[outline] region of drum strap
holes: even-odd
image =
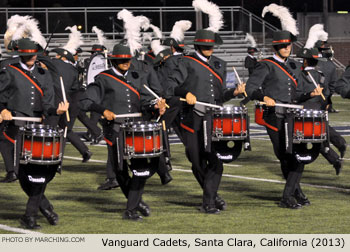
[[[104,73],[99,73],[102,74],[111,78],[115,80],[123,85],[127,87],[137,95],[140,100],[140,95],[138,91],[131,86],[125,82],[110,74],[106,73],[102,72]]]
[[[7,140],[14,144],[15,144],[15,140],[10,137],[4,132],[3,133],[3,134]]]
[[[282,66],[278,63],[272,60],[268,59],[265,59],[260,61],[265,61],[273,63],[275,65],[281,70],[294,82],[295,86],[298,86],[298,84],[296,80],[288,70],[286,66]]]
[[[222,86],[223,82],[223,81],[221,77],[209,66],[199,60],[198,60],[193,57],[189,56],[185,56],[183,57],[191,59],[193,60],[201,65],[211,72],[220,82]]]
[[[11,67],[14,69],[15,69],[19,72],[31,82],[36,88],[40,93],[42,97],[43,96],[43,92],[41,88],[39,87],[37,83],[36,83],[26,74],[21,70],[18,68],[12,65],[8,65]]]
[[[180,123],[180,126],[184,129],[192,133],[194,133],[194,129],[191,128],[187,126],[182,123]]]

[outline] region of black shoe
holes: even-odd
[[[94,145],[99,144],[100,140],[101,142],[104,137],[102,132],[101,134],[92,140],[91,145]]]
[[[116,179],[114,178],[107,178],[105,183],[101,184],[97,189],[98,190],[110,190],[110,189],[119,187],[119,185]]]
[[[220,212],[220,210],[219,209],[215,207],[211,207],[207,205],[203,206],[201,206],[199,210],[201,211],[199,212],[210,214],[219,214]]]
[[[215,199],[215,207],[220,210],[222,211],[226,209],[227,206],[225,201],[218,195],[217,195]]]
[[[142,216],[141,216],[134,210],[127,210],[123,213],[123,217],[121,218],[128,220],[136,221],[140,221],[142,220]]]
[[[14,172],[10,172],[8,173],[7,173],[5,178],[4,179],[0,181],[2,183],[10,183],[16,181],[18,179],[15,173]]]
[[[92,155],[92,151],[91,153],[88,149],[83,155],[83,159],[82,162],[84,163],[88,161],[91,157]]]
[[[52,204],[49,208],[45,209],[40,208],[40,211],[48,221],[51,225],[56,225],[58,224],[59,218],[57,214],[53,211],[53,207]]]
[[[307,206],[311,205],[311,203],[306,196],[302,193],[296,193],[295,196],[295,198],[298,204],[300,204],[302,206]]]
[[[333,166],[336,172],[336,175],[339,175],[341,172],[343,165],[343,161],[341,159],[337,159],[335,163],[334,162]]]
[[[342,159],[344,158],[347,147],[347,145],[345,144],[343,145],[339,148],[340,156]]]
[[[24,215],[20,218],[20,222],[22,226],[28,229],[39,229],[42,227],[36,223],[36,218],[32,216],[28,216]]]
[[[162,185],[165,185],[172,181],[173,179],[170,174],[171,173],[165,173],[164,175],[160,177]]]
[[[301,204],[298,203],[295,198],[291,197],[289,198],[282,198],[282,199],[279,203],[279,207],[285,208],[296,209],[300,209],[302,207]]]
[[[146,217],[150,216],[150,209],[148,205],[144,202],[141,200],[138,206],[135,210],[139,211],[142,215]]]
[[[172,170],[172,167],[169,157],[165,157],[165,161],[167,170],[170,171]]]
[[[334,109],[335,108],[332,108],[328,109],[328,112],[331,113],[336,113],[340,112]]]

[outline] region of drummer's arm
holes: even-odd
[[[248,96],[251,100],[255,100],[264,101],[264,97],[265,97],[262,91],[261,92],[261,88],[267,76],[269,75],[270,71],[269,66],[265,63],[259,62],[253,72],[250,76],[246,84],[245,89],[246,92]]]

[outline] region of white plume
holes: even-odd
[[[150,23],[148,18],[143,16],[133,16],[132,12],[129,11],[125,9],[121,10],[123,11],[118,12],[117,17],[119,20],[123,20],[124,24],[125,34],[125,39],[126,39],[131,52],[133,56],[134,56],[136,52],[140,50],[142,48],[141,39],[141,31],[140,33],[141,28],[144,29],[148,29],[148,27]]]
[[[184,33],[191,28],[192,22],[187,20],[179,20],[181,21],[177,21],[174,25],[171,32],[170,37],[175,39],[175,40],[179,42],[184,40]]]
[[[18,40],[22,38],[27,37],[38,44],[44,49],[46,45],[46,41],[41,32],[39,29],[39,24],[37,20],[30,16],[25,16],[23,17],[16,15],[15,20],[8,22],[8,25],[12,28],[10,29],[15,28],[14,32],[12,36],[11,40]]]
[[[163,37],[162,34],[161,30],[156,26],[152,24],[151,23],[149,27],[152,28],[153,32],[153,33],[155,36],[155,38],[160,39]]]
[[[318,40],[325,41],[327,41],[328,37],[328,33],[324,31],[324,27],[323,24],[315,24],[310,28],[307,41],[306,40],[305,48],[311,49],[312,48],[313,48]]]
[[[251,34],[247,33],[246,36],[245,41],[249,41],[250,42],[250,46],[255,48],[256,46],[256,42],[254,38]]]
[[[32,16],[26,16],[14,15],[10,17],[7,22],[7,32],[10,32],[12,35],[15,30],[27,22],[31,17]]]
[[[160,39],[154,39],[153,41],[152,39],[151,46],[152,50],[154,54],[154,55],[158,55],[161,51],[165,50],[166,48],[165,46],[161,45],[161,43]]]
[[[96,33],[97,35],[98,40],[100,45],[104,45],[106,40],[105,35],[104,37],[104,32],[100,29],[95,26],[92,27],[92,32]]]
[[[288,31],[294,35],[296,37],[299,33],[296,23],[296,21],[293,17],[292,15],[286,7],[278,5],[274,3],[264,7],[262,14],[263,18],[267,12],[271,12],[275,17],[279,18],[281,22],[282,30],[284,30]]]
[[[77,48],[78,48],[83,44],[81,32],[79,31],[78,30],[76,25],[72,26],[74,27],[66,27],[65,30],[70,30],[71,32],[69,36],[69,40],[65,46],[63,48],[65,49],[74,55],[76,52]]]
[[[209,15],[209,27],[206,29],[212,31],[215,33],[219,31],[222,27],[224,22],[223,21],[223,15],[218,6],[215,4],[206,0],[193,0],[192,5],[195,9],[197,11],[201,11]]]

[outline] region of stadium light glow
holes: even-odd
[[[77,29],[78,27],[78,30],[80,30],[82,29],[82,25],[78,25]]]
[[[348,14],[348,11],[337,11],[337,14]]]

